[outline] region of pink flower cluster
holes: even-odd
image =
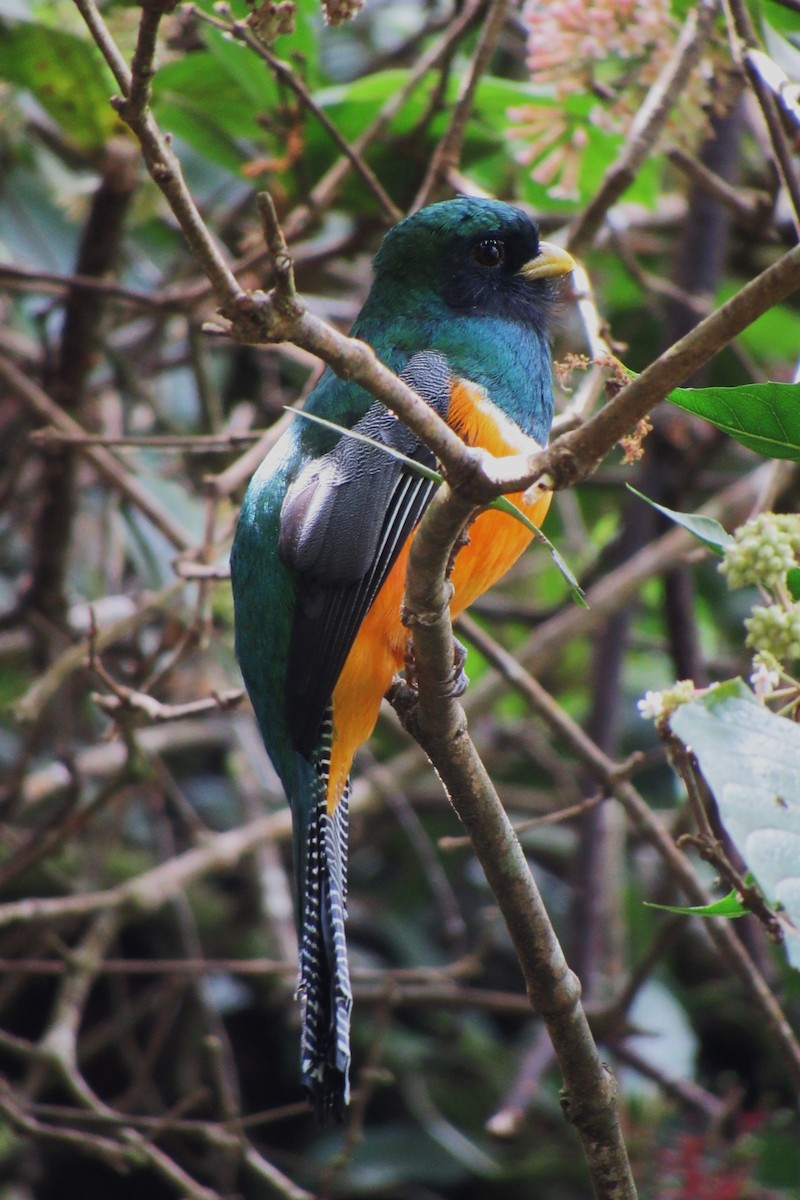
[[[528,25],[529,65],[535,82],[561,82],[572,86],[579,74],[591,73],[593,64],[608,64],[610,60],[638,60],[642,71],[653,79],[674,40],[676,28],[668,0],[528,0],[523,12],[523,20]]]
[[[545,90],[542,100],[512,109],[509,115],[517,124],[517,136],[523,144],[517,160],[532,165],[532,178],[556,198],[578,199],[582,164],[592,128],[607,134],[624,134],[672,51],[681,27],[669,0],[526,0],[522,16],[528,32],[528,61],[532,82]],[[691,79],[669,124],[669,137],[691,146],[706,133],[711,76],[724,80],[725,68],[720,72],[705,61]],[[565,102],[571,96],[588,96],[597,98],[588,116],[571,113]]]

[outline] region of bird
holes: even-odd
[[[255,472],[241,504],[231,555],[236,653],[260,732],[291,807],[301,1010],[301,1080],[319,1120],[341,1119],[349,1098],[351,991],[345,935],[348,807],[352,758],[374,729],[383,695],[406,661],[408,636],[400,618],[406,566],[413,535],[439,484],[391,452],[431,468],[435,457],[408,427],[364,389],[327,368],[305,401],[304,412],[329,424],[296,417]],[[466,442],[499,456],[536,451],[546,443],[554,411],[548,326],[560,283],[575,265],[567,251],[540,239],[536,220],[503,201],[462,196],[422,207],[387,232],[373,262],[373,284],[350,333],[370,345],[379,359],[417,392]],[[488,508],[477,516],[453,564],[451,613],[455,617],[504,574],[523,552],[533,535],[510,515]],[[519,493],[511,498],[537,527],[548,509],[549,493],[531,502]]]

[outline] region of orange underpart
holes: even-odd
[[[332,813],[341,797],[356,749],[369,738],[377,720],[381,700],[394,674],[403,666],[408,632],[399,620],[412,533],[361,626],[333,693],[333,739],[328,790],[328,810]],[[520,522],[494,509],[480,514],[469,530],[469,542],[458,553],[452,576],[454,591],[451,612],[455,617],[506,573],[528,545],[532,536]],[[537,446],[495,408],[479,389],[461,383],[453,386],[447,421],[468,444],[479,445],[498,456],[535,450]],[[552,498],[549,493],[528,505],[520,493],[508,497],[537,525],[542,524]]]

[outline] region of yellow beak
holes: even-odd
[[[567,275],[573,270],[576,264],[572,256],[564,249],[552,243],[541,241],[539,247],[539,252],[537,256],[523,265],[519,272],[529,280],[551,278]]]

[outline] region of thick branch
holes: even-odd
[[[503,491],[518,491],[543,478],[557,489],[574,485],[592,473],[608,451],[674,388],[679,386],[760,316],[800,288],[800,246],[796,246],[745,286],[733,297],[667,350],[620,391],[616,397],[579,429],[565,434],[521,469],[522,460],[509,458],[492,463],[492,476]]]
[[[636,1195],[617,1115],[615,1082],[600,1060],[580,999],[580,984],[567,965],[520,844],[467,731],[464,710],[452,694],[454,647],[449,611],[451,585],[445,580],[451,554],[474,508],[445,487],[435,496],[411,546],[403,617],[413,633],[419,698],[415,709],[405,715],[440,776],[459,817],[466,828],[511,935],[532,1005],[545,1021],[564,1076],[563,1105],[582,1142],[596,1197],[621,1198]]]

